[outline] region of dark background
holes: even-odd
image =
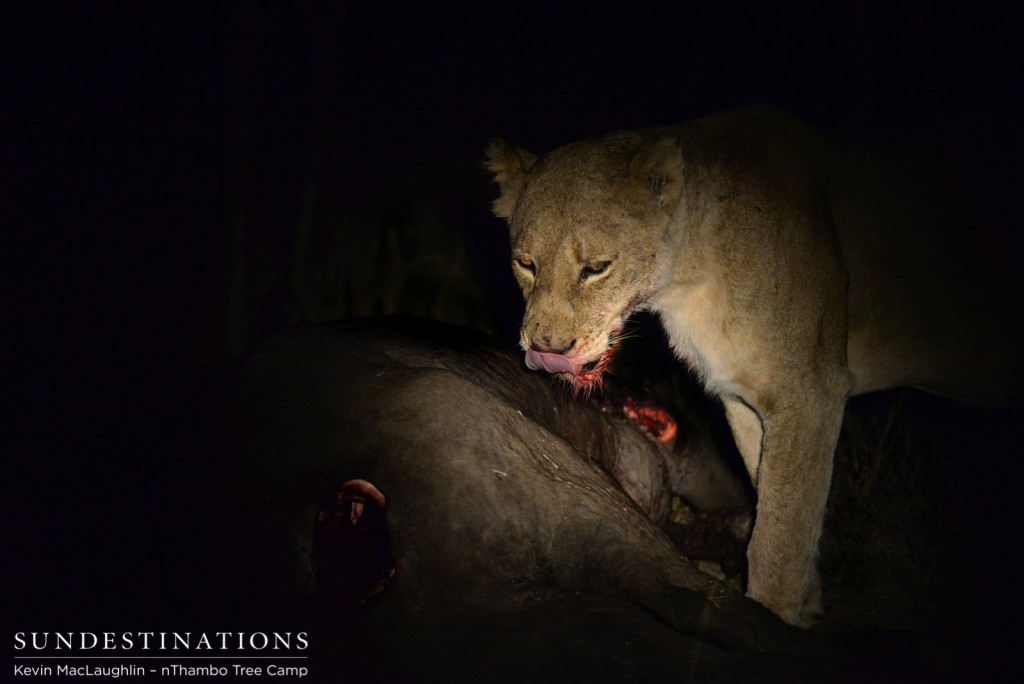
[[[7,587],[20,630],[100,629],[107,618],[145,615],[147,628],[175,614],[175,512],[181,508],[179,451],[190,430],[191,408],[219,368],[265,332],[286,321],[371,313],[426,313],[481,327],[513,341],[521,304],[508,270],[505,228],[487,212],[494,191],[480,164],[488,138],[496,135],[540,153],[568,141],[620,128],[673,123],[730,107],[766,101],[791,110],[833,135],[905,131],[971,123],[1017,155],[1020,151],[1021,15],[1020,7],[856,2],[540,3],[406,3],[384,2],[267,3],[43,2],[3,10],[2,170],[4,286],[7,499],[5,565],[16,573]],[[400,274],[397,295],[387,274]]]

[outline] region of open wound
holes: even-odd
[[[392,552],[390,536],[385,518],[386,498],[372,483],[359,479],[347,481],[339,487],[318,511],[314,529],[313,561],[318,593],[323,600],[342,608],[355,608],[366,604],[386,591],[397,572],[397,563]]]

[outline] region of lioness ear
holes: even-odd
[[[508,219],[511,215],[522,190],[525,174],[537,160],[537,156],[520,148],[515,148],[496,138],[491,140],[487,149],[485,167],[494,174],[494,181],[499,185],[500,195],[492,204],[492,211],[497,217]]]
[[[652,194],[655,201],[659,206],[671,207],[676,203],[681,193],[683,160],[679,136],[673,133],[663,136],[652,142],[646,144],[634,155],[629,167],[630,177],[641,184]]]

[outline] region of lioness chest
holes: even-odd
[[[732,322],[733,313],[722,304],[726,301],[725,287],[709,279],[704,282],[668,287],[654,300],[652,308],[659,316],[676,356],[699,376],[709,391],[718,395],[738,395],[743,393],[744,372],[758,357],[758,347],[756,340],[736,329]]]

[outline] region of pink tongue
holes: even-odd
[[[568,373],[576,375],[576,371],[572,362],[566,357],[560,354],[539,352],[530,349],[526,351],[525,360],[527,367],[533,370],[544,370],[549,373]]]

